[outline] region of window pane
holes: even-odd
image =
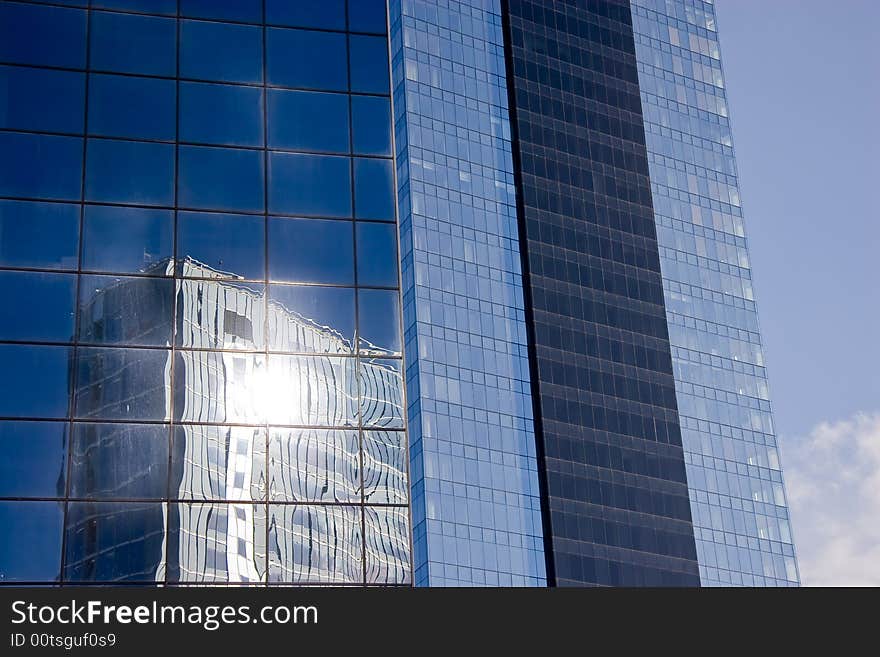
[[[60,200],[79,200],[81,195],[82,157],[82,139],[77,137],[8,133],[0,133],[0,196],[55,199]]]
[[[263,64],[262,28],[255,26],[226,24],[222,23],[182,20],[180,24],[180,77],[187,78],[234,82],[246,82],[257,83],[262,82]]]
[[[353,349],[355,329],[354,289],[337,287],[272,285],[270,289],[269,348],[276,351],[322,353],[351,353]]]
[[[71,348],[62,346],[41,346],[0,344],[0,359],[6,372],[10,373],[10,382],[0,400],[0,417],[26,417],[63,418],[68,416],[68,392]]]
[[[399,305],[399,294],[397,290],[383,290],[361,289],[358,292],[359,350],[363,353],[386,355],[400,355],[401,347]]]
[[[356,158],[354,166],[355,182],[355,209],[357,218],[394,220],[395,215],[393,168],[392,160],[387,159],[376,159]]]
[[[402,431],[365,431],[363,435],[364,485],[364,498],[366,503],[383,504],[406,504],[408,500],[407,461],[407,444],[406,433]]]
[[[411,570],[410,535],[408,509],[399,507],[364,507],[365,523],[365,546],[367,582],[375,584],[410,584]]]
[[[88,126],[90,134],[105,136],[165,140],[174,140],[176,135],[176,83],[172,80],[126,76],[91,74],[89,80],[89,103]]]
[[[177,351],[175,365],[175,420],[181,422],[247,424],[264,423],[267,391],[265,355],[234,352],[198,351]]]
[[[274,85],[310,89],[345,91],[348,86],[348,79],[346,59],[346,38],[344,34],[279,28],[267,28],[267,68],[268,82]]]
[[[77,355],[76,417],[88,419],[167,421],[169,419],[171,354],[170,350],[152,349],[79,347]]]
[[[269,147],[274,148],[297,150],[348,153],[350,149],[349,140],[349,115],[348,96],[342,94],[280,90],[274,89],[269,91],[268,117],[269,121]]]
[[[309,583],[354,583],[363,582],[363,546],[360,508],[354,506],[270,505],[269,542],[271,549],[269,556],[269,582]]]
[[[86,200],[96,201],[171,206],[174,200],[174,146],[170,144],[122,141],[101,139],[89,139],[86,155]]]
[[[92,498],[165,499],[168,493],[169,425],[160,424],[106,423],[97,424],[75,423],[73,433],[70,480],[70,497]]]
[[[166,76],[172,77],[176,75],[176,19],[97,11],[92,11],[91,15],[90,34],[90,67],[95,70]]]
[[[270,24],[323,29],[340,30],[346,30],[345,7],[345,0],[298,0],[294,3],[287,0],[266,0],[266,21]]]
[[[58,269],[76,269],[78,256],[79,205],[0,200],[0,265],[11,267],[34,267]]]
[[[403,413],[403,383],[401,369],[401,361],[388,359],[368,359],[360,358],[360,409],[363,426],[400,429],[404,428]]]
[[[389,85],[388,46],[387,37],[378,37],[358,35],[349,36],[350,60],[351,90],[356,92],[388,94],[390,90]]]
[[[127,10],[146,13],[174,15],[177,13],[177,0],[92,0],[91,4],[92,8]]]
[[[387,98],[368,96],[352,96],[352,148],[355,153],[367,155],[383,155],[390,156],[392,152],[392,141],[391,128],[392,124],[390,102]]]
[[[161,580],[165,563],[165,537],[166,517],[165,504],[154,502],[69,502],[66,521],[65,580],[72,582],[152,582]]]
[[[48,341],[70,342],[74,324],[73,306],[76,284],[76,274],[0,271],[0,297],[4,301],[0,306],[0,340]]]
[[[68,447],[66,422],[23,422],[5,421],[0,423],[0,447],[4,454],[15,456],[0,459],[0,496],[19,497],[64,497]]]
[[[263,146],[263,122],[262,89],[253,87],[213,84],[180,82],[180,140],[186,142],[248,146]]]
[[[396,224],[357,222],[357,280],[359,286],[374,286],[397,287],[399,263],[397,251],[397,228]]]
[[[168,275],[172,273],[171,263],[173,244],[173,215],[172,211],[140,208],[86,205],[84,213],[83,269],[118,273],[145,272],[157,275]]]
[[[269,278],[274,281],[352,285],[354,281],[352,226],[350,222],[325,220],[269,218]]]
[[[52,582],[60,580],[60,565],[62,545],[63,504],[59,502],[29,501],[1,501],[0,506],[0,523],[6,537],[14,537],[14,540],[0,540],[0,577],[5,582]]]
[[[179,151],[179,205],[193,208],[259,212],[264,210],[264,154],[259,151],[210,147],[180,146]]]
[[[386,0],[356,0],[348,3],[349,29],[356,32],[386,33]]]
[[[42,7],[24,4],[5,2],[0,5],[0,58],[5,62],[74,68],[84,68],[86,59],[86,11],[54,7]]]
[[[180,12],[182,16],[197,18],[208,18],[224,20],[232,20],[246,22],[262,22],[262,0],[237,0],[222,2],[215,0],[180,0]]]
[[[137,277],[89,276],[81,276],[79,298],[79,340],[84,343],[113,344],[135,346],[170,346],[173,311],[173,281],[167,278]]]
[[[359,441],[357,431],[275,428],[270,428],[269,441],[269,495],[271,501],[302,502],[360,503],[361,495]]]
[[[85,77],[83,73],[8,66],[0,66],[0,87],[3,107],[0,113],[0,128],[76,133],[81,134],[83,129]]]
[[[335,217],[352,217],[350,159],[345,157],[271,152],[269,156],[269,212]]]
[[[294,356],[270,354],[262,401],[269,422],[274,424],[328,427],[348,427],[357,425],[357,383],[355,379],[355,359],[350,357],[312,356]]]
[[[171,496],[190,500],[234,500],[259,501],[266,499],[266,429],[250,427],[207,425],[180,425],[175,427],[172,458]]]
[[[264,279],[266,275],[265,262],[265,219],[261,216],[206,213],[178,212],[178,232],[177,255],[181,275],[194,277]]]
[[[191,279],[177,280],[177,346],[197,348],[255,350],[264,348],[264,286],[260,284],[249,284]]]

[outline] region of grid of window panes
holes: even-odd
[[[403,282],[413,506],[415,583],[434,586],[542,586],[546,582],[515,204],[499,0],[391,0],[391,23]]]
[[[703,585],[797,585],[798,574],[772,417],[748,256],[713,3],[696,0],[632,0],[642,102],[678,402],[701,579]]]
[[[0,582],[409,584],[411,575],[407,464],[386,5],[382,0],[61,0],[55,3],[0,2],[0,358],[7,382],[0,400],[0,523],[7,538],[0,547]]]

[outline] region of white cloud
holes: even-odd
[[[781,440],[781,453],[791,513],[795,543],[803,584],[809,586],[880,586],[880,413],[860,413],[845,421],[818,424],[807,437],[791,437]]]

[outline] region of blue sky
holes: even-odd
[[[780,438],[802,576],[807,584],[880,583],[880,512],[880,202],[876,196],[880,181],[880,69],[875,45],[880,16],[880,1],[867,0],[715,0],[747,230],[776,423]]]

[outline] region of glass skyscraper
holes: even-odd
[[[712,2],[688,0],[58,0],[0,2],[0,353],[5,385],[0,400],[0,524],[0,583],[501,586],[605,586],[797,585],[798,575],[769,403]]]

